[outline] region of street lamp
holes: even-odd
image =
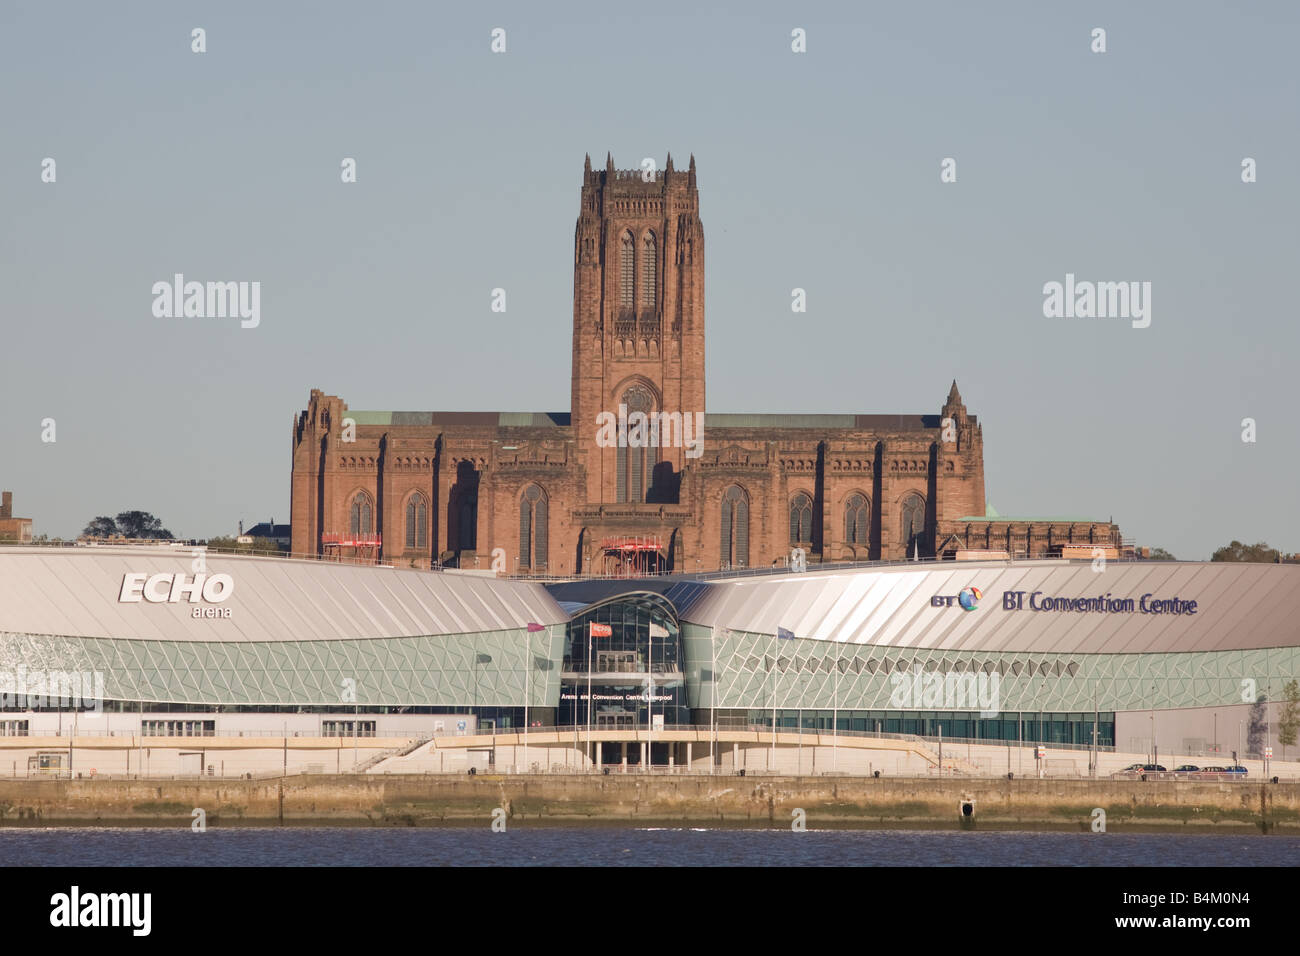
[[[1150,710],[1151,718],[1151,736],[1152,764],[1158,763],[1158,749],[1156,737],[1156,727],[1154,719],[1154,701],[1157,690],[1157,686],[1153,684],[1151,691],[1152,691],[1151,706]]]
[[[478,666],[491,663],[493,659],[490,655],[483,653],[476,653],[474,673],[475,677],[474,704],[476,720],[479,718],[478,689]],[[495,720],[493,723],[493,738],[491,758],[490,763],[495,767]]]
[[[529,707],[531,695],[530,684],[531,671],[534,665],[535,661],[531,647],[531,634],[545,630],[544,626],[535,622],[529,622],[526,627],[527,643],[526,668],[525,673],[524,738],[524,756],[525,770],[528,771],[528,743],[529,721]]]

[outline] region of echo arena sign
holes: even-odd
[[[232,575],[221,573],[215,574],[197,573],[192,578],[183,573],[129,573],[124,575],[118,599],[118,603],[180,603],[183,597],[190,604],[220,605],[233,594],[234,582]],[[195,618],[231,618],[230,608],[195,606],[190,615]]]

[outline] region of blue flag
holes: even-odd
[[[777,637],[780,639],[795,639],[794,633],[790,630],[778,626]]]

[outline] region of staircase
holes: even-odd
[[[356,766],[351,772],[364,773],[381,762],[390,758],[408,755],[431,740],[433,735],[424,735],[404,746],[379,752]]]

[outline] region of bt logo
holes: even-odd
[[[935,595],[931,597],[931,605],[935,607],[950,607],[956,605],[967,611],[973,611],[978,607],[978,603],[982,596],[982,592],[978,587],[970,586],[962,589],[957,595]]]

